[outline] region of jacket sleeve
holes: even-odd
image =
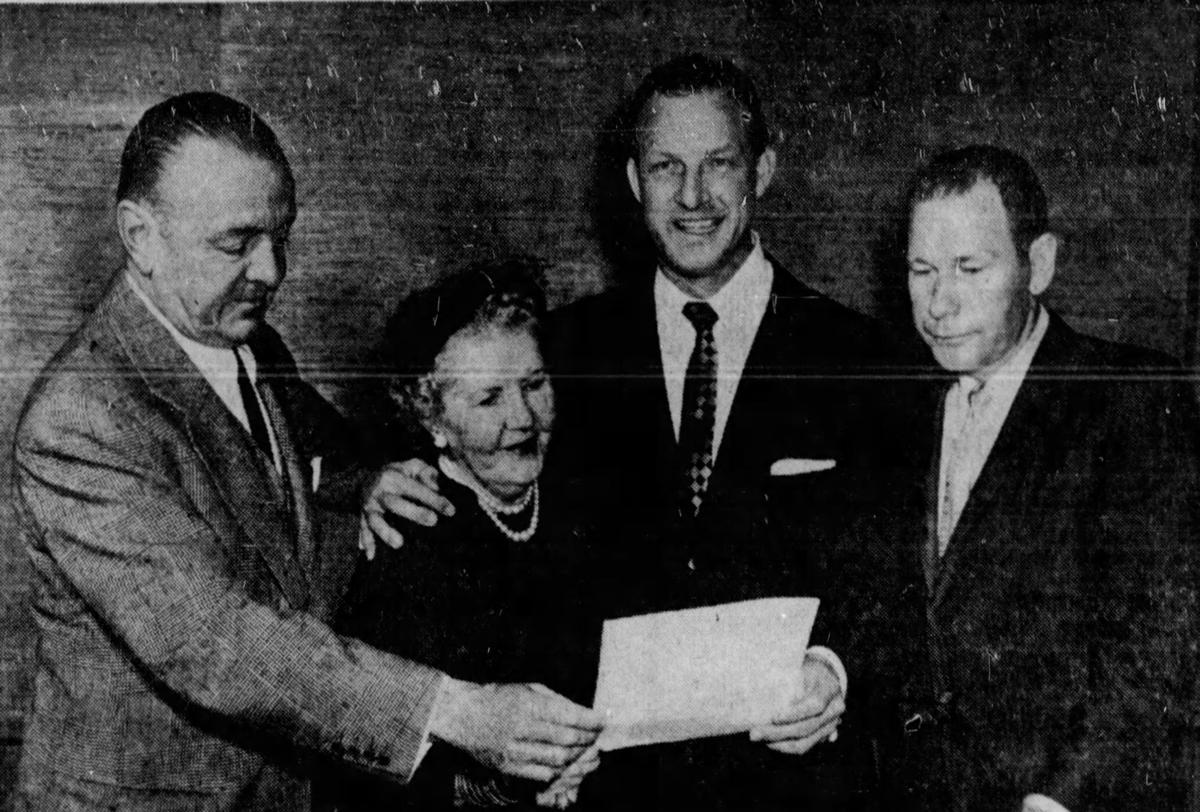
[[[21,424],[15,451],[20,508],[24,512],[35,559],[65,581],[103,627],[167,699],[258,736],[267,735],[403,780],[411,774],[442,674],[338,636],[310,615],[262,602],[262,589],[253,597],[242,562],[178,485],[179,467],[162,436],[167,423],[136,400],[76,384],[39,399]]]

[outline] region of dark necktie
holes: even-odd
[[[240,354],[234,350],[238,373],[237,382],[252,439],[261,451],[273,460],[273,456],[270,438],[264,416],[259,401]]]
[[[683,467],[680,500],[680,512],[683,517],[692,518],[698,514],[713,469],[714,455],[713,443],[714,437],[717,385],[717,352],[712,328],[719,316],[706,302],[689,302],[683,306],[683,314],[696,328],[696,340],[688,363],[682,398],[679,433],[679,452]]]

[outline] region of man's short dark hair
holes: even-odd
[[[1008,217],[1015,245],[1023,262],[1027,256],[1031,243],[1049,230],[1046,195],[1034,170],[1025,159],[1013,151],[995,146],[974,144],[939,154],[917,172],[909,188],[906,206],[910,222],[917,204],[948,194],[965,194],[979,181],[990,181],[995,184]]]
[[[265,159],[280,168],[289,187],[295,184],[288,161],[274,133],[264,120],[246,104],[219,93],[211,92],[190,92],[172,97],[155,105],[146,111],[128,136],[123,150],[116,196],[118,201],[127,200],[155,201],[157,185],[166,164],[166,159],[191,136],[224,142],[254,156]]]
[[[648,105],[655,95],[678,97],[707,92],[723,92],[736,104],[740,112],[740,121],[752,156],[757,159],[770,144],[770,135],[759,96],[753,82],[745,72],[730,60],[699,54],[687,54],[673,59],[653,69],[643,80],[631,98],[628,107],[628,157],[637,160],[639,153],[639,140]]]

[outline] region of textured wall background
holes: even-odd
[[[1043,175],[1067,249],[1052,299],[1076,324],[1097,333],[1188,355],[1195,342],[1187,311],[1197,13],[1192,2],[818,2],[612,2],[54,7],[0,6],[0,444],[6,447],[30,378],[93,305],[121,257],[111,225],[111,197],[121,143],[143,109],[173,92],[210,87],[244,98],[272,121],[292,155],[301,197],[289,278],[273,318],[306,366],[336,398],[343,366],[369,348],[396,298],[477,256],[517,250],[549,259],[554,298],[560,303],[611,284],[615,275],[603,240],[612,222],[594,218],[594,201],[613,187],[596,173],[605,120],[648,68],[683,50],[704,49],[736,57],[757,76],[782,137],[782,167],[758,225],[771,251],[812,284],[861,311],[883,313],[894,300],[882,260],[894,198],[911,166],[933,150],[971,140],[995,141],[1026,152]],[[10,518],[8,451],[0,457],[0,738],[16,743],[29,693],[32,634],[26,604],[27,570]],[[0,799],[6,794],[12,749],[0,751]]]

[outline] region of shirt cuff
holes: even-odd
[[[424,758],[432,747],[431,732],[433,721],[437,717],[441,705],[444,701],[450,678],[444,674],[440,679],[435,697],[423,729],[421,739],[408,780],[411,781]]]
[[[829,648],[824,646],[812,646],[807,649],[806,655],[824,662],[836,675],[841,691],[844,702],[848,692],[848,676],[843,664],[837,654]],[[1049,810],[1045,812],[1058,812],[1058,810]]]
[[[1022,812],[1069,812],[1066,807],[1049,797],[1041,794],[1034,793],[1028,795],[1023,799]]]

